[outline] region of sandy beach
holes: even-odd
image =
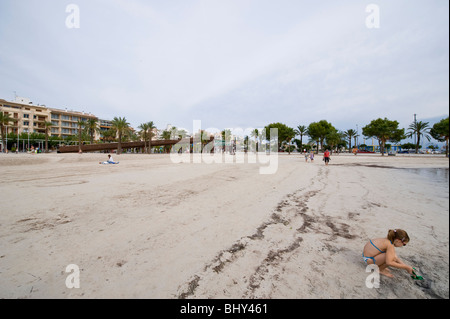
[[[106,154],[53,154],[0,154],[1,183],[0,246],[0,298],[209,298],[268,299],[355,298],[417,298],[422,299],[449,298],[449,199],[448,176],[449,160],[442,155],[428,156],[332,155],[330,165],[325,166],[320,154],[313,163],[307,162],[301,154],[279,154],[276,174],[260,174],[258,163],[174,163],[168,155],[146,154],[113,155],[120,165],[98,165],[106,159]],[[361,256],[363,247],[369,239],[386,236],[388,229],[406,229],[411,239],[409,245],[397,249],[397,256],[420,271],[425,280],[415,282],[404,270],[392,269],[393,279],[382,276],[379,288],[370,288],[365,284],[369,274]],[[68,288],[65,281],[72,272],[65,270],[69,264],[79,267],[79,288]]]

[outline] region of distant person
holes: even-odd
[[[354,147],[352,151],[354,155],[357,155],[357,151],[358,151],[356,147]]]
[[[391,278],[395,277],[391,273],[388,268],[390,266],[397,268],[406,270],[409,274],[413,275],[413,267],[405,264],[399,259],[395,251],[395,247],[402,247],[409,243],[409,237],[406,231],[400,229],[388,230],[387,238],[381,238],[370,240],[364,247],[362,257],[367,264],[375,264],[379,266],[379,272],[384,275]]]
[[[311,162],[315,161],[314,160],[314,153],[312,150],[309,155],[310,157]]]
[[[325,161],[325,165],[329,165],[328,164],[330,160],[330,153],[328,149],[324,152],[324,155],[323,160]]]
[[[117,164],[120,162],[114,162],[114,161],[111,155],[109,153],[108,156],[108,160],[104,162],[99,162],[99,164]]]
[[[305,157],[305,162],[308,162],[309,155],[306,151],[304,155]]]

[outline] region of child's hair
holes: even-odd
[[[409,240],[410,240],[408,235],[407,232],[401,229],[396,229],[392,230],[389,230],[388,232],[387,239],[388,239],[392,242],[396,239],[398,239],[402,241],[403,242],[409,242]]]

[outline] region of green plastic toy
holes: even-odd
[[[415,270],[417,269],[413,268],[414,269],[413,271],[413,275],[411,275],[411,279],[412,278],[415,280],[423,280],[423,277],[416,274]]]

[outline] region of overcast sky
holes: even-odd
[[[160,130],[168,124],[192,130],[193,120],[202,120],[202,128],[258,128],[274,122],[282,122],[293,128],[325,119],[341,130],[361,128],[379,117],[399,121],[401,127],[407,128],[417,114],[417,120],[440,119],[449,116],[449,4],[448,0],[328,1],[274,0],[70,0],[0,0],[0,98],[11,100],[17,95],[50,107],[90,112],[101,118],[125,117],[133,127],[152,120]],[[376,23],[376,11],[365,11],[371,2],[379,8],[379,28],[368,28]],[[79,10],[79,21],[75,11],[65,12],[68,4],[75,4]]]

